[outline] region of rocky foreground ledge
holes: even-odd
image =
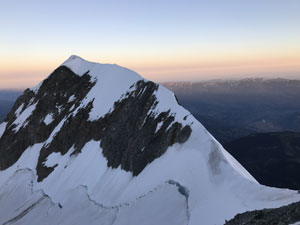
[[[278,208],[274,209],[268,209],[258,210],[247,212],[241,214],[237,214],[233,219],[225,223],[225,225],[246,225],[250,224],[261,225],[293,225],[300,224],[300,202],[297,202],[292,204]]]

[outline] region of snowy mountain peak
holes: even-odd
[[[161,85],[146,80],[131,70],[112,64],[101,64],[89,62],[77,56],[71,56],[35,89],[27,89],[17,100],[11,111],[0,126],[0,196],[6,196],[4,201],[1,197],[0,205],[11,205],[0,212],[0,224],[39,224],[45,220],[49,224],[97,224],[101,222],[108,225],[135,224],[144,225],[149,224],[222,224],[239,212],[266,207],[275,207],[299,200],[300,196],[296,192],[269,188],[259,185],[255,180],[207,131],[189,112],[179,105],[173,93]],[[81,215],[81,220],[71,220],[70,212]],[[84,206],[79,211],[77,205]]]
[[[61,66],[65,66],[71,68],[75,66],[78,67],[85,67],[90,68],[94,66],[98,66],[99,67],[104,64],[88,61],[76,55],[71,55],[68,59],[61,64]]]
[[[62,65],[71,61],[75,60],[82,61],[87,61],[85,60],[79,56],[75,55],[71,55]]]
[[[126,79],[130,79],[130,77],[137,79],[142,79],[142,77],[135,72],[123,67],[119,66],[116,64],[104,64],[93,62],[88,61],[80,57],[75,55],[71,55],[61,66],[65,66],[72,70],[72,71],[78,75],[82,75],[89,71],[89,74],[95,78],[105,76],[114,77],[112,78],[117,79],[121,77],[126,77]]]

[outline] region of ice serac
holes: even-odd
[[[163,86],[144,79],[135,72],[114,64],[102,64],[89,62],[77,56],[71,56],[42,82],[35,88],[26,90],[17,100],[11,111],[0,126],[0,201],[1,211],[0,222],[4,224],[97,224],[114,225],[137,224],[141,225],[152,224],[190,224],[223,224],[238,213],[256,209],[279,207],[300,200],[300,195],[293,191],[271,188],[260,185],[207,131],[189,112],[179,105],[174,94]]]

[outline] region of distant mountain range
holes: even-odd
[[[226,150],[238,160],[259,182],[272,187],[291,188],[291,189],[300,190],[300,133],[290,132],[279,132],[275,133],[269,133],[253,134],[236,140],[224,146]]]
[[[272,79],[244,79],[242,80],[219,80],[193,83],[185,82],[178,82],[164,83],[165,86],[174,91],[178,98],[179,102],[186,108],[223,144],[228,143],[238,138],[254,133],[271,132],[291,131],[300,132],[300,80]]]
[[[0,90],[0,122],[2,122],[7,114],[9,112],[13,105],[17,97],[21,95],[22,91],[8,90]]]

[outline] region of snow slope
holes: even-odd
[[[85,143],[79,154],[74,154],[74,145],[64,154],[56,152],[51,153],[43,164],[47,167],[55,167],[51,173],[41,182],[37,182],[37,164],[42,147],[50,144],[66,122],[67,118],[63,118],[53,130],[46,141],[32,145],[26,149],[16,163],[4,170],[0,171],[0,207],[2,204],[0,215],[0,223],[9,224],[71,224],[100,224],[123,225],[128,224],[135,225],[157,224],[168,225],[180,224],[199,225],[222,224],[238,213],[250,210],[277,207],[300,200],[300,195],[294,191],[272,188],[260,185],[208,132],[190,113],[178,104],[173,93],[161,85],[154,93],[159,102],[148,114],[157,115],[161,112],[170,111],[175,118],[172,124],[177,122],[191,127],[192,132],[185,143],[176,143],[169,147],[165,153],[151,162],[136,176],[120,167],[116,168],[107,167],[107,159],[102,155],[101,140],[91,140]],[[125,93],[134,88],[133,84],[144,79],[131,70],[115,65],[88,62],[77,56],[72,56],[62,64],[81,77],[89,71],[92,81],[96,83],[80,103],[72,106],[73,110],[70,115],[74,116],[92,101],[94,106],[89,113],[88,121],[93,121],[103,117],[114,110],[114,103],[126,97]],[[27,105],[24,110],[17,109],[15,123],[17,133],[30,117],[30,113],[35,110],[36,104],[32,103]],[[47,126],[53,121],[52,114],[44,118]],[[0,136],[6,130],[6,122],[0,125]],[[42,84],[31,90],[37,93]],[[70,97],[67,104],[71,104],[75,97]],[[155,132],[161,129],[161,124],[157,124]]]

